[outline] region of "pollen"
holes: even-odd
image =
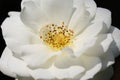
[[[70,29],[68,29],[66,25],[65,25],[63,21],[60,25],[52,24],[45,25],[40,31],[40,39],[42,39],[42,41],[53,49],[56,50],[60,50],[67,46],[70,46],[72,44],[72,40],[74,33],[74,31]]]

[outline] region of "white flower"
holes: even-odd
[[[5,74],[12,77],[16,78],[16,80],[89,80],[87,79],[94,80],[110,80],[113,72],[111,66],[114,62],[114,58],[117,57],[120,50],[120,30],[112,26],[111,25],[111,13],[109,10],[102,8],[97,8],[95,2],[92,0],[23,0],[21,4],[21,12],[10,12],[9,15],[10,17],[6,18],[2,25],[3,36],[7,45],[0,59],[0,70]]]

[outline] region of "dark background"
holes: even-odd
[[[119,2],[119,0],[95,0],[95,3],[96,1],[98,7],[101,7],[109,9],[112,13],[112,25],[113,25],[119,28],[120,30],[120,4],[118,4]],[[0,0],[0,26],[1,24],[6,17],[9,16],[6,14],[10,11],[20,11],[20,6],[21,0]],[[114,74],[112,80],[120,80],[120,55],[117,59],[116,57],[116,63],[113,65],[115,73],[114,71]],[[1,55],[5,47],[5,43],[2,36],[1,27],[0,30],[0,53]],[[0,72],[0,80],[15,80],[11,78],[7,76],[6,76]]]

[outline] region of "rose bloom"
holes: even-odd
[[[22,0],[21,7],[21,12],[9,12],[9,17],[5,19],[1,26],[4,39],[6,43],[6,47],[0,59],[0,68],[1,72],[9,76],[13,77],[17,80],[89,80],[110,80],[113,73],[112,65],[114,62],[115,57],[119,56],[120,46],[120,30],[111,25],[111,13],[109,10],[102,8],[97,8],[95,2],[92,0]]]

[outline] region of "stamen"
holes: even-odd
[[[51,24],[44,26],[40,31],[40,39],[44,40],[42,41],[44,42],[48,45],[53,49],[56,50],[60,50],[67,46],[71,46],[70,45],[72,42],[71,38],[72,40],[74,33],[74,31],[72,30],[67,28],[67,27],[64,23],[63,21],[61,25]]]

